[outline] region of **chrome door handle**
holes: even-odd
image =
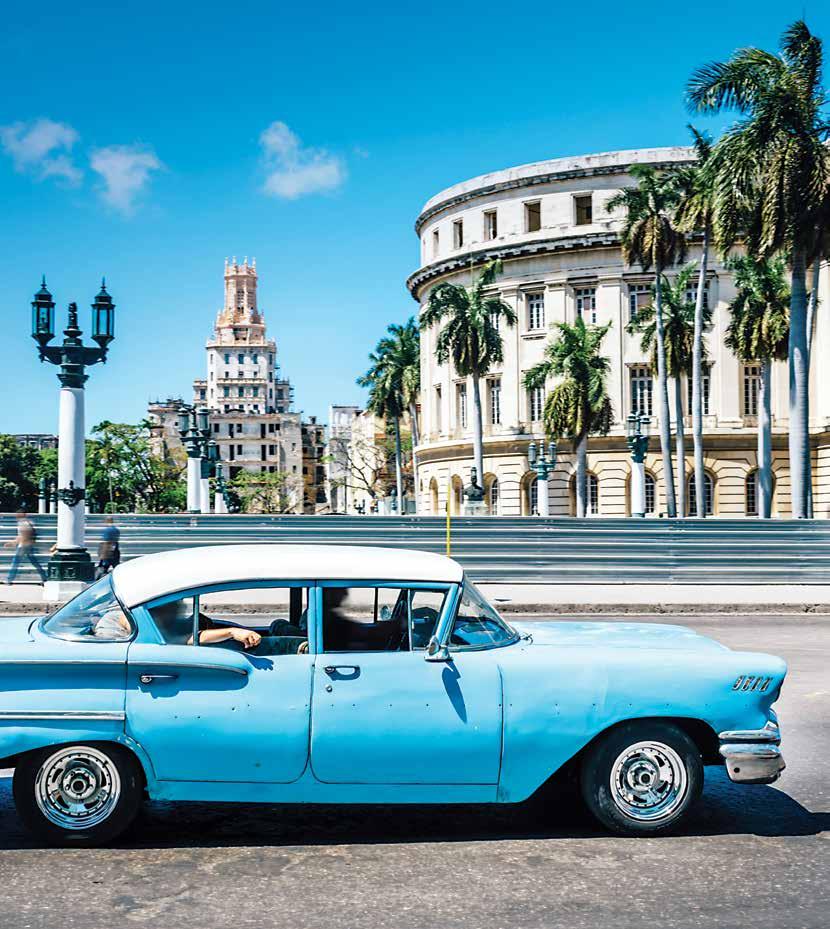
[[[346,670],[356,672],[360,670],[360,667],[356,665],[341,665],[331,666],[331,665],[324,668],[325,674],[332,675],[340,671]]]
[[[139,679],[141,684],[148,685],[158,681],[170,681],[178,678],[178,674],[167,674],[141,673]]]

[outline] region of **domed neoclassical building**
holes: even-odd
[[[493,290],[516,309],[519,325],[502,329],[505,361],[482,382],[486,500],[491,514],[528,516],[537,508],[537,487],[526,456],[529,442],[542,437],[541,414],[549,385],[530,393],[522,387],[523,374],[540,360],[554,323],[583,317],[588,323],[613,323],[602,348],[612,361],[608,384],[616,419],[609,436],[590,438],[588,452],[590,511],[601,516],[623,516],[629,513],[631,460],[626,441],[625,419],[635,409],[652,417],[650,451],[646,461],[646,492],[648,513],[658,515],[666,510],[657,425],[658,394],[638,338],[624,330],[637,308],[650,301],[651,276],[623,262],[620,245],[621,213],[607,213],[606,204],[618,190],[634,183],[627,169],[637,163],[663,168],[692,160],[691,150],[677,147],[615,152],[551,160],[483,175],[448,188],[428,200],[416,222],[422,261],[406,285],[423,309],[433,287],[444,281],[470,285],[472,268],[491,258],[502,258],[504,269]],[[704,380],[705,459],[707,478],[706,509],[717,517],[756,514],[756,433],[759,368],[739,362],[724,345],[729,303],[734,294],[731,278],[715,254],[710,259],[706,296],[714,315],[705,337],[709,357]],[[421,435],[418,449],[420,513],[443,513],[449,493],[451,510],[460,511],[462,487],[469,482],[472,459],[472,386],[449,366],[435,363],[436,328],[422,333]],[[814,338],[811,390],[811,433],[816,516],[830,516],[830,391],[823,387],[823,366],[830,361],[828,265],[821,269],[820,304]],[[787,448],[788,377],[786,364],[775,363],[772,378],[774,496],[773,516],[790,514]],[[573,448],[562,440],[557,467],[549,483],[550,515],[573,514]],[[692,476],[691,388],[684,377],[682,387],[687,435],[685,481]],[[699,246],[692,241],[687,261],[699,258]]]

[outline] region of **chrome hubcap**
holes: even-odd
[[[645,741],[629,746],[617,758],[612,767],[610,781],[611,795],[617,807],[630,818],[641,821],[654,822],[667,818],[681,805],[686,795],[688,783],[685,767],[676,751],[664,743]]]
[[[90,747],[74,747],[58,751],[47,759],[38,772],[35,784],[35,796],[39,809],[50,822],[64,829],[86,829],[99,824],[110,816],[120,797],[121,785],[119,774],[111,759],[101,751]]]

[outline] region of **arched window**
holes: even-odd
[[[704,515],[713,515],[714,481],[709,472],[704,472],[705,499],[704,504]],[[696,486],[695,488],[694,473],[688,478],[688,490],[687,494],[688,502],[688,516],[697,516]]]
[[[487,496],[487,502],[490,515],[499,515],[499,484],[498,479],[494,477],[489,485]]]
[[[645,510],[646,514],[654,514],[656,502],[656,486],[654,476],[647,471],[645,474]]]
[[[528,510],[531,515],[538,515],[538,480],[535,475],[528,483],[527,487],[528,491]]]
[[[588,497],[587,502],[586,515],[591,516],[599,514],[599,489],[597,476],[591,472],[587,472],[587,493]],[[576,515],[576,474],[571,476],[570,485],[570,490],[571,510],[572,514]]]
[[[761,489],[759,479],[759,470],[755,469],[748,474],[746,480],[745,485],[746,515],[751,516],[758,516],[761,497]],[[773,474],[772,479],[772,492],[774,497],[775,487],[775,478]]]
[[[431,502],[431,507],[432,513],[436,515],[439,514],[439,499],[438,484],[436,479],[432,477],[429,487]]]

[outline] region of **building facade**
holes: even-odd
[[[12,436],[17,445],[32,448],[39,450],[50,448],[57,448],[58,444],[58,436],[50,434],[16,434]]]
[[[353,421],[361,412],[360,407],[352,405],[331,405],[329,409],[328,438],[326,453],[326,489],[330,507],[330,512],[343,514],[347,512],[346,491],[350,466],[349,445],[351,438]]]
[[[620,245],[623,212],[609,213],[605,205],[619,190],[634,183],[628,169],[635,163],[663,168],[691,161],[694,153],[686,148],[659,148],[557,159],[486,174],[446,189],[427,202],[415,224],[420,243],[420,266],[406,283],[423,310],[434,287],[444,281],[469,286],[475,270],[490,259],[503,259],[503,271],[492,290],[516,310],[518,326],[501,325],[505,360],[482,381],[486,503],[491,514],[528,515],[536,510],[539,492],[526,455],[530,440],[542,438],[542,411],[553,382],[529,392],[522,385],[525,372],[538,363],[557,322],[612,323],[601,349],[611,362],[608,386],[614,409],[614,425],[609,435],[588,439],[589,509],[594,515],[621,516],[629,514],[631,462],[625,435],[626,416],[636,411],[652,416],[650,452],[646,460],[646,503],[651,516],[666,512],[658,433],[659,397],[638,335],[627,334],[626,325],[651,298],[652,276],[624,263]],[[707,513],[725,516],[754,515],[757,511],[756,456],[759,367],[743,364],[724,346],[733,281],[716,254],[711,255],[705,297],[714,314],[705,336],[707,359],[703,387]],[[421,443],[417,450],[419,513],[443,513],[449,494],[451,510],[460,512],[462,488],[469,482],[472,453],[472,384],[435,360],[436,326],[421,333]],[[830,360],[830,325],[819,311],[814,335],[811,374],[811,423],[815,516],[830,516],[830,396],[819,388],[823,360]],[[786,363],[775,363],[772,376],[774,515],[789,516],[788,428],[788,376]],[[569,441],[561,440],[558,464],[549,482],[550,515],[574,514],[574,455]],[[683,479],[689,488],[692,471],[690,384],[683,378],[680,384],[687,436]],[[827,264],[821,269],[819,295],[823,307],[830,296]],[[699,259],[699,244],[691,240],[687,261]],[[686,495],[693,513],[696,507],[693,489]],[[688,298],[696,296],[696,278]]]
[[[326,468],[325,464],[326,448],[326,426],[318,423],[316,417],[310,416],[308,420],[301,422],[303,493],[303,512],[309,514],[328,512],[328,501],[326,491]]]

